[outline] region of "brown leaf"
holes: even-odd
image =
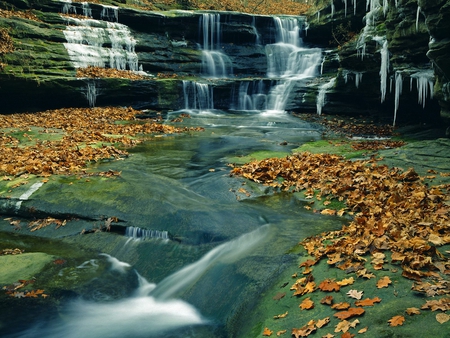
[[[360,334],[364,333],[368,331],[368,327],[366,327],[361,329],[357,332]]]
[[[283,298],[285,297],[286,293],[279,292],[272,298],[277,301],[278,301]]]
[[[292,335],[296,338],[302,337],[306,337],[316,330],[316,329],[315,325],[306,325],[301,328],[297,329],[298,328],[293,328],[291,332]]]
[[[362,315],[365,311],[363,308],[349,308],[348,310],[335,313],[334,316],[342,320],[350,318],[356,316]]]
[[[341,338],[352,338],[356,335],[349,333],[351,332],[347,332],[343,334],[342,333]]]
[[[328,305],[332,305],[333,303],[333,296],[327,296],[323,298],[322,298],[320,302],[322,304]]]
[[[376,303],[382,302],[381,301],[381,299],[377,297],[376,297],[372,299],[367,298],[364,300],[359,300],[355,302],[355,305],[358,306],[373,306],[375,302]]]
[[[437,314],[436,315],[436,320],[441,324],[442,324],[448,321],[449,319],[450,321],[450,315],[449,315],[445,313],[439,313]]]
[[[405,311],[408,315],[413,316],[411,315],[416,315],[417,313],[417,315],[421,314],[420,310],[418,308],[412,307],[411,308],[407,308]]]
[[[397,315],[388,320],[389,325],[392,326],[400,326],[404,324],[405,318],[403,316],[399,315]]]
[[[339,302],[341,303],[337,303],[331,306],[332,309],[341,310],[345,310],[349,308],[350,308],[351,305],[349,303],[345,302]]]
[[[316,326],[317,328],[321,328],[330,322],[330,317],[327,317],[323,319],[317,321]]]
[[[376,284],[377,288],[381,288],[388,287],[388,285],[392,283],[389,277],[387,276],[382,277],[379,281],[378,279],[378,282]]]
[[[338,291],[340,290],[340,286],[334,281],[329,279],[326,279],[320,283],[318,287],[321,291]]]
[[[308,310],[314,308],[314,303],[309,297],[305,299],[304,299],[300,305],[298,306],[303,310]]]
[[[286,330],[283,330],[279,331],[275,334],[278,336],[280,336],[286,333],[288,331]]]
[[[262,335],[265,336],[271,336],[273,332],[273,331],[266,327],[265,327]]]

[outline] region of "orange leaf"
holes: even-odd
[[[351,332],[347,332],[343,334],[342,333],[341,338],[352,338],[356,335],[349,333]]]
[[[304,299],[300,305],[298,306],[303,310],[308,310],[314,308],[314,303],[309,297],[305,299]]]
[[[375,302],[376,303],[382,302],[380,301],[382,300],[378,297],[376,297],[372,299],[367,298],[364,300],[359,300],[355,302],[355,305],[358,306],[373,306]]]
[[[345,302],[341,302],[336,304],[335,304],[331,306],[332,309],[341,310],[345,310],[349,308],[350,308],[351,305],[349,303]]]
[[[407,308],[405,312],[409,315],[412,316],[412,315],[421,314],[420,310],[418,308],[412,307],[411,308]]]
[[[317,321],[316,326],[317,328],[321,328],[330,322],[330,317],[327,317],[323,319]]]
[[[391,281],[389,277],[387,276],[382,277],[379,281],[378,279],[377,285],[376,283],[377,288],[381,288],[388,287],[389,284],[391,284]]]
[[[301,328],[297,329],[298,328],[293,328],[291,332],[291,333],[295,338],[306,337],[316,330],[316,327],[313,325],[306,325]]]
[[[335,313],[334,316],[342,320],[350,318],[356,316],[362,315],[365,311],[364,309],[360,308],[350,308],[346,311],[343,311]]]
[[[320,283],[318,287],[320,290],[325,291],[339,291],[340,289],[340,287],[336,282],[329,279],[326,279]]]
[[[388,321],[390,326],[401,326],[405,320],[404,316],[398,315],[393,317],[389,320]]]
[[[272,331],[266,327],[263,332],[263,336],[271,336],[273,332],[274,331]]]

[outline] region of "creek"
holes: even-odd
[[[346,219],[313,214],[303,207],[309,202],[292,193],[274,193],[273,189],[230,176],[228,163],[241,163],[254,157],[284,156],[303,143],[322,138],[320,129],[285,112],[285,100],[293,86],[301,86],[318,73],[321,61],[321,50],[302,47],[297,19],[276,20],[279,34],[276,43],[266,46],[270,84],[256,81],[247,82],[237,87],[233,110],[215,110],[212,90],[204,82],[184,81],[185,109],[168,113],[165,120],[168,124],[203,127],[205,131],[156,138],[131,149],[131,156],[126,160],[98,164],[96,169],[121,171],[121,177],[108,181],[94,179],[68,183],[67,178],[58,178],[34,191],[21,204],[41,210],[76,214],[98,219],[98,215],[116,216],[120,221],[110,232],[97,232],[80,236],[79,231],[87,226],[80,220],[59,230],[57,244],[50,240],[44,244],[17,234],[9,243],[27,243],[28,252],[45,252],[54,257],[64,257],[64,265],[49,263],[48,268],[35,275],[37,284],[51,293],[49,299],[43,300],[9,298],[3,303],[0,331],[4,337],[206,337],[249,337],[242,334],[242,327],[249,329],[259,323],[246,323],[245,316],[258,302],[258,297],[278,281],[278,275],[289,266],[296,265],[299,257],[297,243],[304,238],[328,230],[340,228]],[[210,15],[203,20],[205,36],[204,78],[230,77],[227,56],[216,50],[221,44],[213,31],[219,17]],[[55,237],[55,229],[42,229],[40,236]],[[68,246],[62,251],[60,242]]]

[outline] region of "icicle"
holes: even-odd
[[[320,21],[320,11],[318,11],[317,14],[317,20]]]
[[[357,1],[358,0],[352,0],[353,6],[354,12],[353,10],[354,13],[352,14],[356,15]]]
[[[383,13],[385,17],[388,10],[388,0],[383,0]]]
[[[344,3],[344,15],[346,18],[347,14],[347,0],[342,0]]]
[[[394,111],[393,126],[395,127],[396,120],[398,108],[399,106],[399,100],[400,96],[402,93],[402,83],[403,79],[401,74],[400,72],[396,72],[395,75],[395,104]]]
[[[334,0],[331,0],[331,18],[333,18],[335,11],[335,9]]]
[[[96,99],[98,95],[95,81],[88,81],[85,95],[87,99],[88,103],[91,108],[95,107]]]
[[[363,81],[362,80],[363,73],[359,72],[355,73],[355,84],[356,88],[359,88],[359,84]]]
[[[325,96],[328,90],[330,89],[335,85],[336,79],[335,77],[328,82],[320,86],[319,92],[316,100],[317,114],[320,115],[321,115],[323,106],[325,105]]]
[[[380,73],[379,71],[380,77],[380,84],[381,100],[382,104],[385,100],[386,93],[387,87],[387,77],[389,65],[389,54],[387,41],[384,37],[383,40],[382,38],[383,44],[382,48],[380,52],[381,56],[381,60]]]
[[[421,11],[421,7],[419,6],[417,7],[416,20],[416,32],[418,31],[419,27],[419,16]]]
[[[415,78],[417,82],[418,100],[419,105],[421,103],[424,109],[427,97],[433,98],[434,92],[433,74],[431,70],[427,72],[423,72],[417,73],[412,75],[411,78]]]

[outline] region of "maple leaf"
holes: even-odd
[[[381,288],[388,287],[388,285],[392,283],[389,277],[387,276],[382,277],[379,281],[378,279],[378,282],[376,284],[377,288]]]
[[[334,281],[329,279],[326,279],[320,283],[318,287],[321,291],[338,291],[340,290],[340,286]]]
[[[376,297],[372,299],[367,298],[364,300],[359,300],[355,302],[355,305],[358,306],[373,306],[375,302],[376,303],[382,302],[381,301],[381,299],[377,297]]]
[[[351,290],[350,290],[346,293],[349,297],[354,298],[360,300],[362,298],[363,292],[364,291],[358,291],[353,289]]]
[[[361,308],[349,308],[348,310],[335,313],[334,316],[342,320],[347,319],[352,317],[361,315],[366,312],[365,311],[365,310]]]
[[[389,325],[392,326],[401,326],[405,320],[405,318],[403,316],[399,315],[397,315],[388,320]]]
[[[269,328],[265,327],[263,331],[263,336],[271,336],[273,332],[273,330],[272,332]]]
[[[304,299],[300,305],[298,306],[303,310],[308,310],[314,308],[314,303],[309,297],[305,299]]]
[[[413,316],[411,315],[421,314],[420,310],[418,308],[412,307],[411,308],[407,308],[405,311],[408,315]]]

